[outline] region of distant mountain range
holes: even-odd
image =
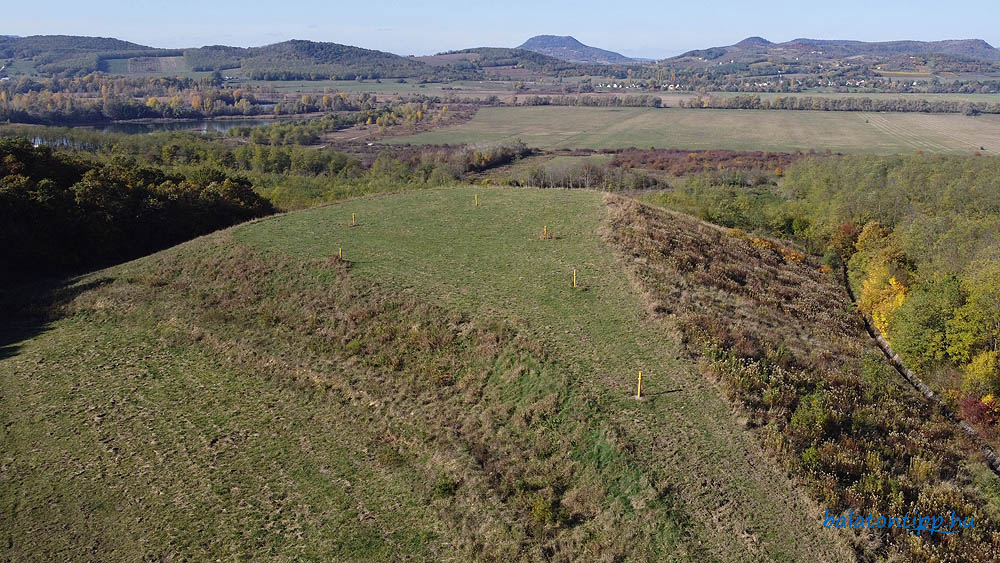
[[[386,52],[327,42],[292,40],[260,47],[243,48],[219,45],[185,49],[160,49],[112,38],[55,35],[21,37],[0,35],[0,60],[24,61],[16,66],[20,72],[44,76],[77,76],[97,71],[113,74],[176,74],[217,71],[229,76],[269,80],[384,78],[411,78],[423,80],[463,80],[500,76],[522,78],[541,75],[597,75],[609,73],[624,76],[624,65],[641,65],[647,62],[583,44],[571,36],[544,35],[533,37],[517,48],[480,47],[425,57],[405,57]],[[959,61],[959,65],[990,63],[1000,63],[1000,51],[982,40],[912,41],[873,42],[801,39],[776,44],[760,37],[750,37],[733,45],[696,50],[662,61],[665,66],[688,67],[734,63],[743,67],[765,61],[779,64],[850,60],[880,64],[887,61],[901,68],[914,63],[909,57]]]
[[[782,43],[773,43],[761,37],[749,37],[733,45],[688,51],[680,56],[666,60],[695,59],[710,60],[721,59],[739,62],[762,57],[777,57],[824,60],[842,59],[854,57],[884,58],[918,56],[941,56],[990,61],[1000,61],[1000,51],[981,39],[930,41],[905,41],[869,42],[846,40],[823,40],[800,38]]]
[[[531,38],[517,48],[532,51],[570,62],[579,63],[622,64],[635,62],[636,61],[619,53],[585,45],[571,36],[540,35]]]
[[[0,37],[0,60],[21,60],[41,75],[81,75],[97,71],[113,74],[169,74],[216,71],[229,75],[268,80],[386,78],[451,79],[484,78],[488,70],[503,67],[541,73],[581,71],[594,71],[590,67],[527,50],[506,48],[477,48],[454,52],[452,56],[406,57],[386,52],[327,42],[291,40],[264,46],[247,48],[216,45],[185,49],[160,49],[111,38],[50,35],[22,37]]]

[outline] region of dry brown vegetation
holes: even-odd
[[[858,532],[857,550],[863,559],[901,556],[916,560],[990,561],[1000,556],[1000,535],[993,531],[997,514],[975,482],[973,464],[981,463],[979,452],[945,415],[901,382],[868,338],[860,318],[850,308],[844,291],[831,276],[777,243],[714,227],[683,215],[656,210],[627,199],[608,196],[611,209],[610,241],[621,251],[655,315],[674,321],[684,334],[690,353],[702,360],[706,373],[717,379],[729,398],[745,412],[769,451],[802,479],[814,497],[833,514],[845,511],[902,516],[910,512],[975,516],[975,529],[952,534],[916,535],[899,529]]]

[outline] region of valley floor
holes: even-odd
[[[389,143],[434,144],[486,143],[519,139],[530,146],[547,149],[566,148],[676,148],[693,150],[714,149],[789,151],[809,150],[850,153],[863,152],[883,154],[909,153],[915,151],[969,154],[978,150],[990,155],[1000,152],[1000,116],[986,115],[971,117],[955,114],[895,113],[774,110],[748,110],[653,108],[606,108],[539,106],[535,107],[493,107],[480,109],[472,120],[462,124],[409,136],[393,137]]]

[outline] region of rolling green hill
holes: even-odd
[[[350,79],[359,76],[374,78],[383,77],[407,77],[428,74],[430,68],[421,62],[389,53],[332,43],[292,40],[261,47],[241,48],[219,46],[185,50],[184,57],[193,70],[223,70],[237,67],[248,77],[262,79],[337,78]]]
[[[877,369],[854,373],[878,357],[836,281],[790,250],[596,192],[465,187],[374,196],[250,222],[81,278],[54,292],[50,308],[6,308],[12,321],[0,335],[1,487],[3,558],[195,559],[292,558],[351,560],[847,560],[906,554],[991,554],[987,535],[997,503],[985,493],[990,482],[948,422]],[[975,511],[978,528],[946,545],[889,534],[874,542],[822,527],[824,509],[840,510],[864,491],[893,510],[923,499]],[[839,440],[823,447],[814,467],[798,454],[816,430],[810,421],[825,390],[847,389],[880,402],[898,420],[889,431],[876,416],[850,413],[818,425]],[[877,451],[874,481],[835,455],[844,443],[869,445]],[[734,375],[745,360],[743,353],[766,367]],[[829,352],[851,352],[850,363],[830,363]],[[644,401],[635,401],[636,373],[642,370]],[[900,495],[899,506],[887,487],[893,478]],[[698,353],[703,329],[710,352]]]
[[[841,534],[795,523],[822,514],[757,447],[711,384],[686,361],[675,335],[653,320],[601,233],[609,212],[600,194],[586,191],[484,190],[463,187],[368,198],[254,222],[79,279],[57,297],[56,315],[42,326],[23,316],[4,336],[1,358],[3,479],[17,487],[3,487],[5,557],[95,556],[105,559],[301,557],[347,560],[395,559],[404,554],[420,560],[605,559],[850,559],[850,551]],[[634,401],[635,374],[642,369],[646,401]],[[580,287],[570,287],[575,267]],[[544,225],[555,238],[539,237]]]

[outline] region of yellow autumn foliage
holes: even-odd
[[[976,355],[964,368],[963,384],[967,392],[988,392],[982,401],[986,403],[986,397],[992,397],[992,393],[1000,390],[1000,359],[997,351],[987,350]]]
[[[869,314],[878,330],[888,338],[888,329],[891,323],[893,315],[905,302],[908,288],[889,273],[888,268],[884,263],[875,267],[863,282],[860,301],[860,309]]]

